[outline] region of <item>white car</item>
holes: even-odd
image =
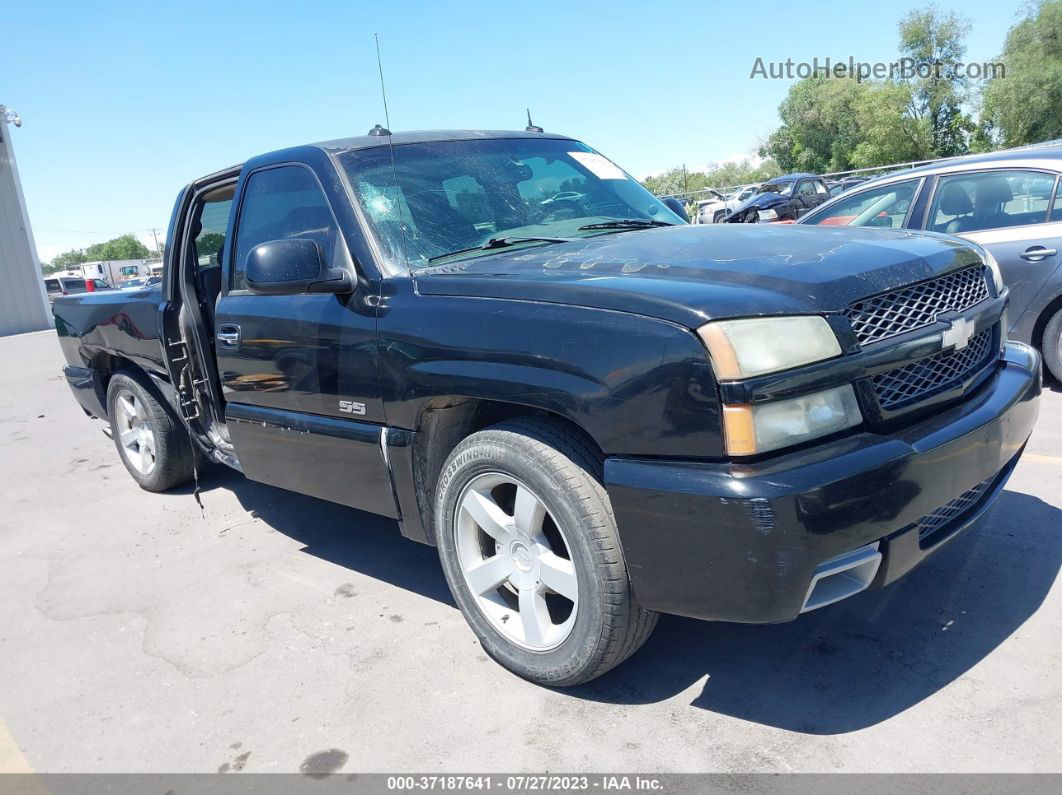
[[[578,202],[586,198],[586,194],[573,191],[564,191],[540,202],[540,206],[547,206],[554,203],[563,202]]]
[[[755,192],[757,185],[744,186],[725,196],[714,190],[709,192],[710,198],[697,202],[697,223],[705,224],[712,223],[719,223]]]

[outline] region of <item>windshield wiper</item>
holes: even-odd
[[[604,222],[595,223],[579,226],[578,230],[613,229],[624,229],[647,228],[659,226],[670,226],[675,224],[665,221],[653,219],[633,219],[617,219]]]
[[[482,250],[488,250],[508,247],[523,242],[536,242],[553,243],[572,242],[573,238],[567,238],[532,236],[515,236],[511,237],[498,237],[490,239],[483,244],[438,255],[428,258],[428,263],[460,254]]]

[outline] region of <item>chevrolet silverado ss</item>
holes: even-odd
[[[169,224],[164,279],[156,288],[58,297],[54,312],[70,387],[87,414],[105,420],[125,467],[141,487],[158,492],[189,480],[204,460],[235,467],[249,478],[395,519],[406,538],[436,546],[454,599],[487,653],[524,678],[554,686],[583,683],[623,661],[647,639],[661,612],[732,622],[780,622],[896,580],[985,515],[1016,465],[1036,418],[1041,376],[1039,354],[1001,334],[1008,297],[993,258],[979,245],[932,233],[853,228],[688,225],[615,164],[580,141],[541,132],[456,131],[394,134],[377,126],[369,135],[272,152],[193,182],[180,192]]]

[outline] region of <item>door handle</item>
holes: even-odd
[[[240,347],[241,337],[241,331],[239,326],[235,324],[224,324],[217,329],[216,338],[220,345],[228,349],[234,349]]]
[[[1024,259],[1033,262],[1038,262],[1050,257],[1057,255],[1057,249],[1049,249],[1042,246],[1033,246],[1028,248],[1019,255]]]

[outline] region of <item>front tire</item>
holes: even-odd
[[[713,223],[718,224],[723,223],[728,213],[726,210],[720,210],[715,213],[713,217]]]
[[[455,600],[486,652],[520,677],[548,686],[570,686],[587,682],[622,662],[643,644],[656,624],[657,615],[641,608],[634,600],[608,496],[601,482],[601,461],[582,437],[549,420],[523,419],[501,424],[466,437],[450,454],[440,477],[435,517],[436,538],[444,572]]]
[[[161,492],[187,482],[193,475],[193,452],[188,432],[144,375],[121,371],[113,376],[108,385],[107,402],[113,441],[127,470],[140,487],[148,491]]]
[[[1053,316],[1046,326],[1041,345],[1044,362],[1055,379],[1062,383],[1062,309],[1059,309]]]

